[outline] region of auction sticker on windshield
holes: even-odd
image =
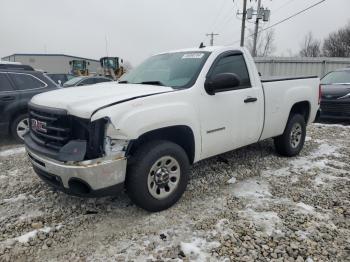
[[[183,59],[201,59],[204,55],[204,53],[187,53],[189,54],[184,54],[182,58]]]

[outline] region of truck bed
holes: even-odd
[[[263,83],[270,82],[284,81],[293,80],[300,80],[305,79],[318,78],[318,76],[300,76],[296,77],[286,76],[275,76],[273,77],[269,77],[261,78],[261,82]]]
[[[309,104],[310,108],[308,124],[314,121],[318,107],[319,78],[316,76],[303,76],[299,77],[275,77],[261,80],[263,86],[265,101],[265,123],[261,139],[277,136],[283,133],[285,127],[289,116],[290,111],[293,105],[298,102],[305,102]]]

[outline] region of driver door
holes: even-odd
[[[218,57],[207,75],[207,79],[211,79],[216,75],[222,73],[234,73],[239,77],[240,83],[238,86],[222,90],[216,89],[214,95],[209,95],[205,91],[201,97],[200,106],[202,145],[202,159],[206,158],[238,148],[258,141],[261,133],[263,122],[264,106],[263,95],[261,86],[252,86],[248,70],[245,62],[244,55],[240,52],[225,52]]]

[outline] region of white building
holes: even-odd
[[[61,54],[17,54],[19,53],[8,56],[2,58],[3,61],[18,62],[23,63],[21,64],[29,65],[38,70],[41,70],[50,73],[70,73],[71,69],[69,62],[73,60],[85,60],[89,63],[88,68],[90,73],[96,72],[100,66],[100,61],[92,59],[73,56]]]

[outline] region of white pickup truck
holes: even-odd
[[[274,138],[277,152],[285,156],[296,156],[304,146],[307,124],[313,122],[319,107],[320,91],[318,77],[282,78],[262,81],[252,58],[246,49],[230,47],[204,47],[163,53],[153,56],[122,78],[119,83],[105,83],[89,86],[63,89],[42,94],[35,96],[29,104],[30,124],[30,131],[25,137],[26,149],[35,171],[42,179],[52,186],[67,193],[80,196],[96,196],[116,194],[118,190],[125,188],[131,199],[139,206],[149,211],[160,211],[172,206],[181,196],[185,190],[190,176],[190,165],[201,160],[269,138]]]

